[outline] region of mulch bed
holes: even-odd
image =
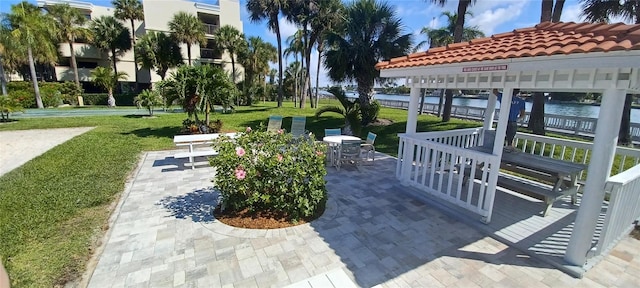
[[[291,221],[287,215],[281,212],[261,211],[251,212],[247,209],[240,211],[232,211],[228,209],[224,211],[220,211],[219,205],[214,211],[214,217],[221,222],[230,226],[242,228],[255,229],[273,229],[291,227],[311,222],[321,216],[323,211],[311,217],[300,219],[295,222]]]

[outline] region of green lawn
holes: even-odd
[[[93,126],[97,128],[60,145],[0,178],[0,255],[11,276],[13,287],[49,287],[61,284],[76,278],[82,273],[96,243],[103,235],[107,225],[107,220],[124,187],[125,181],[136,164],[141,151],[173,149],[172,137],[177,133],[186,114],[161,114],[155,118],[144,118],[137,116],[108,116],[61,118],[31,118],[0,126],[0,131],[11,130]],[[224,131],[244,130],[246,126],[256,127],[274,113],[284,116],[283,127],[288,130],[291,122],[291,116],[307,115],[307,129],[322,137],[324,128],[336,128],[344,123],[340,115],[328,113],[319,118],[313,117],[314,110],[293,108],[291,103],[286,103],[285,108],[276,108],[275,103],[266,103],[248,107],[240,107],[234,114],[213,114],[211,119],[222,119]],[[393,121],[392,125],[367,127],[363,131],[363,137],[369,130],[377,134],[376,150],[393,155],[397,154],[398,134],[404,132],[407,111],[383,108],[379,117]],[[449,123],[441,123],[438,118],[430,116],[419,116],[418,131],[434,131],[480,126],[478,122],[455,120]],[[325,100],[320,104],[337,103]]]

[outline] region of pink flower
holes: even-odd
[[[246,132],[248,133],[252,131],[252,128],[250,127],[246,127]]]
[[[283,158],[284,157],[280,154],[278,154],[277,157],[278,161],[281,162],[282,162]]]
[[[276,132],[279,134],[283,134],[284,132],[284,130],[282,129],[280,129]]]
[[[321,151],[316,151],[316,153],[318,156],[322,156],[325,154]]]
[[[236,154],[240,157],[244,156],[245,154],[245,150],[241,147],[237,147],[236,150]]]
[[[234,172],[235,176],[238,180],[243,180],[246,176],[246,171],[245,171],[241,168],[236,168]]]

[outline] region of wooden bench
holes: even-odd
[[[174,144],[179,147],[184,146],[188,146],[188,151],[183,151],[177,152],[173,157],[177,159],[184,158],[188,158],[192,169],[195,169],[194,157],[200,157],[213,156],[218,155],[218,152],[212,149],[210,146],[213,142],[214,139],[218,138],[221,134],[219,133],[212,134],[207,134],[185,135],[178,135],[174,136]],[[236,137],[237,133],[225,133],[227,134],[222,134],[232,138]]]

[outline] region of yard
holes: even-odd
[[[177,133],[186,114],[177,113],[173,114],[160,114],[155,118],[144,118],[137,116],[103,116],[64,118],[31,118],[0,126],[0,130],[40,129],[93,126],[97,128],[54,148],[43,155],[12,171],[0,178],[0,256],[8,270],[14,287],[47,287],[64,284],[75,279],[84,272],[86,263],[104,233],[109,215],[142,151],[173,149],[172,137]],[[327,114],[317,119],[313,115],[315,110],[293,108],[290,102],[283,108],[276,108],[274,103],[266,103],[248,107],[240,107],[234,114],[213,114],[212,119],[222,119],[224,131],[242,130],[247,126],[257,127],[261,122],[265,122],[270,114],[284,115],[283,128],[289,129],[292,116],[302,115],[307,116],[307,129],[321,137],[325,128],[336,128],[343,124],[343,119],[335,114]],[[370,131],[377,133],[376,150],[393,155],[397,153],[398,138],[396,133],[404,133],[407,111],[382,108],[380,118],[391,120],[391,125],[366,127],[363,131],[363,135]],[[431,116],[419,116],[418,131],[435,131],[480,126],[477,122],[454,120],[449,123],[441,123],[439,119]]]

